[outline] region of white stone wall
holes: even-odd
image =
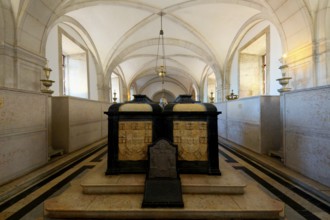
[[[0,88],[0,177],[0,185],[17,177],[25,174],[35,168],[36,168],[48,162],[48,113],[47,96],[42,94],[12,89]]]
[[[105,110],[106,112],[111,104],[107,103],[72,97],[66,96],[61,97],[52,97],[52,147],[55,149],[63,149],[65,153],[74,151],[103,138],[107,137],[108,133],[107,124],[107,115],[104,114]]]
[[[245,98],[215,104],[218,110],[223,112],[218,117],[218,134],[219,136],[246,148],[258,153],[265,154],[269,153],[272,150],[279,150],[281,146],[280,117],[280,100],[279,96],[257,96],[253,97]]]
[[[293,91],[294,92],[285,93],[283,97],[283,134],[285,165],[292,169],[297,171],[315,180],[328,186],[330,186],[330,86],[323,86],[317,88]]]
[[[227,130],[227,102],[220,102],[222,103],[217,103],[213,104],[217,107],[217,111],[220,112],[222,113],[218,115],[218,136],[222,137],[223,138],[228,139]]]
[[[0,86],[11,88],[26,90],[30,91],[39,92],[42,87],[40,79],[45,79],[43,68],[46,62],[44,58],[31,53],[28,51],[20,48],[16,48],[8,44],[4,44],[0,46]]]

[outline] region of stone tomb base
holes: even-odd
[[[136,174],[132,175],[128,174],[109,176],[104,175],[106,168],[106,161],[101,163],[86,174],[80,182],[76,181],[71,183],[71,187],[59,196],[47,200],[44,204],[45,215],[50,219],[75,218],[84,219],[229,219],[233,218],[238,219],[280,219],[283,213],[284,204],[277,200],[271,198],[256,185],[246,185],[240,177],[238,172],[220,160],[222,176],[195,175],[191,174],[180,175],[182,186],[184,208],[141,208],[143,197],[145,175]]]

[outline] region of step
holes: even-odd
[[[105,175],[106,165],[106,161],[102,161],[90,172],[85,175],[81,181],[81,185],[83,189],[83,193],[90,194],[105,194],[128,193],[143,193],[144,191],[145,174],[124,174],[107,176]],[[220,165],[222,174],[221,176],[199,175],[195,174],[181,174],[180,177],[182,185],[182,193],[198,193],[203,194],[207,193],[224,194],[243,194],[246,184],[234,170],[234,169],[225,163],[220,161]]]
[[[106,162],[101,162],[87,173],[79,180],[71,182],[71,186],[59,196],[48,199],[44,203],[44,212],[47,219],[61,219],[65,218],[92,219],[218,219],[282,219],[284,212],[284,206],[283,202],[272,198],[255,183],[249,183],[247,186],[240,173],[220,159],[220,164],[221,176],[196,175],[190,174],[180,175],[182,186],[184,208],[142,208],[145,175],[119,175],[105,176]]]
[[[143,198],[143,194],[84,194],[79,183],[75,183],[63,193],[59,196],[49,199],[44,202],[44,209],[46,217],[58,219],[66,218],[91,219],[219,219],[280,219],[284,208],[283,202],[273,199],[264,192],[255,184],[250,184],[245,187],[245,193],[232,195],[214,194],[183,194],[184,208],[141,208]]]

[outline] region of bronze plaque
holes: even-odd
[[[140,160],[147,160],[147,153],[148,145],[152,143],[152,121],[119,121],[118,141],[118,145],[119,151],[118,160],[131,160],[135,161]]]
[[[208,161],[207,148],[208,144],[207,137],[207,122],[199,121],[173,121],[173,138],[174,144],[178,145],[178,160],[193,161]]]

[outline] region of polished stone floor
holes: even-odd
[[[285,210],[283,215],[283,219],[295,220],[304,219],[319,219],[330,220],[329,192],[329,188],[318,184],[298,174],[286,169],[278,159],[262,155],[254,155],[252,152],[239,150],[234,146],[227,143],[220,143],[219,150],[221,159],[237,170],[249,184],[254,184],[260,187],[273,198],[285,202]],[[106,159],[107,150],[106,145],[102,144],[92,150],[85,152],[77,152],[77,156],[72,155],[56,158],[43,170],[52,169],[52,172],[47,175],[35,184],[33,184],[25,190],[19,190],[27,180],[33,179],[33,175],[38,176],[38,173],[32,173],[23,178],[6,185],[0,187],[0,196],[2,203],[0,203],[0,219],[10,219],[37,220],[48,219],[43,217],[43,201],[59,194],[69,187],[71,181],[77,181],[87,173],[92,168]],[[64,163],[66,166],[55,166],[56,163]],[[12,195],[6,192],[12,191],[15,192],[15,188],[17,192]],[[40,172],[46,172],[41,170]]]

